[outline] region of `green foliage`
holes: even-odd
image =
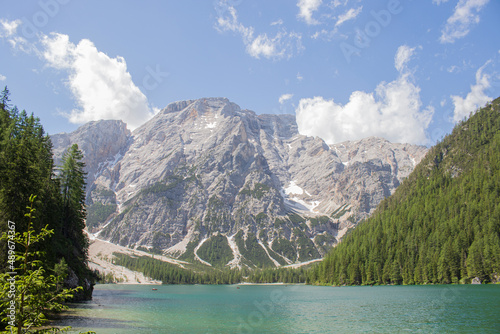
[[[348,212],[350,212],[350,209],[346,208],[348,207],[348,204],[346,204],[340,207],[331,214],[331,217],[334,219],[339,219],[343,216]]]
[[[259,243],[254,233],[249,232],[245,241],[243,233],[244,232],[240,231],[236,234],[234,239],[239,249],[242,256],[249,262],[248,264],[254,267],[264,268],[265,267],[272,267],[275,265],[268,256],[264,249]]]
[[[309,274],[308,282],[322,284],[415,284],[467,282],[476,277],[483,281],[493,281],[500,272],[500,98],[471,116],[468,120],[457,125],[452,133],[431,149],[409,177],[396,191],[394,195],[384,200],[370,219],[362,223],[355,229]]]
[[[108,217],[116,211],[117,205],[115,204],[104,204],[97,202],[88,207],[87,212],[86,226],[90,229],[90,228],[95,227],[105,222]]]
[[[331,235],[327,233],[323,233],[325,234],[320,234],[316,235],[314,239],[318,249],[324,254],[337,242],[336,238]]]
[[[53,235],[54,231],[43,226],[37,234],[33,225],[35,196],[31,196],[27,215],[28,223],[26,232],[3,233],[1,239],[11,241],[7,244],[18,246],[20,250],[9,248],[9,255],[15,255],[15,260],[9,263],[19,263],[19,266],[12,270],[17,273],[13,276],[8,272],[0,275],[0,304],[1,308],[0,312],[1,322],[6,323],[6,329],[12,331],[16,330],[18,334],[27,332],[31,329],[45,324],[47,320],[47,313],[60,311],[66,309],[62,302],[72,297],[75,292],[83,288],[79,287],[74,289],[63,289],[62,283],[67,273],[67,266],[62,260],[55,269],[56,275],[48,275],[40,259],[41,252],[35,250],[36,244]],[[15,309],[12,314],[9,309]]]
[[[101,187],[98,187],[97,190],[92,191],[96,193],[96,195],[97,195],[101,197],[109,197],[113,199],[114,202],[115,200],[115,194],[112,190]]]
[[[255,217],[255,222],[259,225],[263,225],[267,221],[268,217],[263,211],[256,216]]]
[[[89,241],[84,231],[85,225],[86,213],[85,204],[86,172],[84,172],[85,165],[83,161],[84,157],[77,144],[73,144],[63,155],[62,160],[62,166],[58,168],[59,173],[58,178],[61,187],[62,203],[61,208],[62,214],[61,231],[63,239],[63,256],[72,264],[81,284],[84,276],[90,277],[90,272],[86,265],[88,257],[88,252]],[[90,298],[91,294],[91,290],[87,289],[80,298]]]
[[[224,267],[227,263],[233,259],[233,254],[226,237],[220,234],[217,234],[204,242],[202,246],[198,249],[197,253],[199,257],[214,266],[220,267]]]
[[[230,207],[223,200],[216,195],[212,195],[209,199],[204,219],[200,226],[200,231],[201,231],[207,234],[211,234],[219,231],[223,232],[228,230],[233,223],[234,219],[231,214]]]
[[[35,231],[39,231],[46,226],[55,232],[50,239],[41,240],[33,246],[33,252],[39,252],[39,259],[46,271],[50,271],[63,257],[68,265],[68,271],[73,272],[81,279],[87,278],[91,282],[92,278],[86,266],[86,255],[87,243],[83,232],[85,213],[83,205],[85,198],[84,176],[81,165],[81,154],[71,149],[67,154],[73,157],[59,173],[57,177],[52,155],[52,144],[45,132],[38,118],[10,106],[7,88],[0,95],[0,156],[0,232],[6,232],[8,220],[15,222],[17,231],[28,231],[28,226],[24,215],[26,203],[31,194],[38,194],[33,204],[37,209],[37,218],[34,222]],[[5,240],[0,240],[0,262],[7,263],[7,245]],[[92,287],[86,284],[85,297],[90,297]],[[1,266],[0,272],[5,272],[7,267]]]
[[[273,241],[272,245],[272,249],[277,253],[287,258],[293,262],[297,261],[297,251],[296,249],[290,241],[284,238],[277,238]]]
[[[268,185],[260,183],[256,183],[253,189],[245,188],[240,191],[240,195],[245,195],[253,197],[259,200],[261,200],[267,192],[269,192],[271,188]]]
[[[42,226],[52,223],[53,219],[58,217],[57,207],[60,201],[59,187],[53,176],[53,163],[50,138],[45,133],[39,119],[29,114],[25,111],[20,112],[16,107],[10,107],[9,91],[6,87],[0,96],[0,232],[6,232],[8,220],[16,222],[18,231],[25,231],[27,227],[24,217],[24,206],[31,194],[38,194],[37,200],[45,205],[39,209],[37,222]],[[7,258],[5,242],[0,242],[0,261],[4,264]],[[52,227],[57,229],[57,225]]]
[[[321,217],[313,218],[309,218],[310,224],[311,222],[311,227],[314,227],[320,225],[326,224],[331,221],[329,217],[327,216],[319,216]]]
[[[297,228],[293,230],[296,237],[296,242],[298,251],[299,261],[302,262],[320,258],[321,257],[313,242],[312,242],[302,230]]]
[[[307,271],[302,268],[297,269],[285,268],[279,268],[257,269],[252,271],[226,268],[222,269],[217,269],[206,267],[202,271],[198,270],[196,271],[179,268],[178,266],[155,259],[147,256],[135,257],[119,253],[114,253],[115,258],[114,263],[142,273],[146,276],[156,280],[160,280],[165,284],[233,284],[245,282],[258,283],[305,283],[307,276]],[[112,276],[107,279],[112,281]]]
[[[248,277],[246,282],[259,283],[290,283],[294,284],[301,283],[305,283],[307,278],[307,271],[302,268],[297,269],[285,268],[266,268],[268,269],[256,270],[252,271]]]
[[[212,209],[216,209],[224,207],[224,201],[217,196],[218,195],[214,195],[210,197],[208,203],[208,207]]]
[[[171,235],[167,233],[159,232],[155,232],[152,239],[152,248],[148,250],[145,251],[147,251],[154,254],[162,254],[162,249],[164,246],[169,244],[171,239]]]
[[[288,216],[290,221],[296,226],[301,224],[304,223],[305,223],[305,218],[295,213],[290,213]]]
[[[178,258],[181,260],[183,260],[193,262],[194,260],[194,250],[200,241],[199,238],[194,238],[196,239],[191,240],[186,247],[186,249],[184,253]]]
[[[145,188],[141,190],[141,194],[146,195],[152,194],[159,195],[165,193],[176,186],[175,185],[168,185],[158,182],[157,182],[151,186]]]
[[[164,284],[232,284],[242,282],[242,276],[240,271],[227,269],[223,270],[219,270],[207,268],[204,273],[199,273],[191,270],[183,269],[177,266],[148,256],[134,257],[119,253],[114,253],[115,258],[113,262],[117,265],[123,266],[132,270],[140,272],[146,276],[156,280],[160,280]]]

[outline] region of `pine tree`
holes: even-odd
[[[85,199],[85,187],[81,152],[77,150],[68,152],[68,167],[61,174],[63,178],[56,177],[50,137],[46,135],[39,119],[10,105],[9,91],[6,87],[0,94],[0,233],[8,230],[7,221],[15,222],[17,231],[26,231],[28,226],[24,217],[24,205],[32,193],[36,194],[37,218],[34,222],[34,229],[39,232],[44,225],[55,232],[52,238],[39,241],[34,247],[33,251],[44,251],[40,259],[46,268],[51,270],[63,257],[69,265],[69,272],[78,276],[81,284],[86,288],[83,295],[78,298],[90,298],[93,278],[86,265],[88,243],[83,231],[84,227],[85,212],[83,204]],[[5,241],[0,240],[0,262],[7,262],[7,249]],[[0,272],[6,272],[6,267],[0,266]],[[61,185],[67,186],[61,190]],[[88,280],[83,285],[84,278]]]
[[[87,260],[87,254],[84,250],[88,248],[88,241],[84,233],[86,212],[85,209],[85,178],[86,174],[84,171],[83,153],[79,149],[77,144],[73,144],[63,155],[59,178],[60,182],[63,205],[63,216],[62,231],[64,236],[73,242],[76,249],[80,251],[78,254],[78,260],[84,262]]]
[[[39,202],[48,204],[39,210],[39,218],[36,222],[42,226],[49,223],[57,213],[53,211],[54,198],[58,194],[53,177],[53,164],[50,139],[45,133],[38,119],[32,115],[28,115],[25,111],[19,112],[16,107],[9,107],[9,92],[6,87],[0,96],[0,232],[5,232],[8,219],[17,223],[18,230],[26,230],[24,219],[24,209],[22,203],[26,202],[31,194],[35,193]],[[0,261],[5,259],[5,247],[0,247]]]

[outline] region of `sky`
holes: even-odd
[[[244,109],[252,110],[259,114],[296,114],[300,134],[320,137],[330,144],[373,136],[383,137],[393,142],[402,142],[431,146],[452,130],[454,125],[472,112],[500,95],[500,0],[182,0],[108,1],[50,0],[28,1],[0,0],[0,87],[8,86],[13,104],[39,117],[47,133],[71,132],[88,121],[103,119],[122,119],[132,131],[169,104],[176,101],[209,97],[226,97]]]

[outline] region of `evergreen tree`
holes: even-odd
[[[67,308],[62,303],[82,287],[71,289],[63,289],[61,284],[65,275],[48,275],[40,258],[41,253],[36,251],[34,246],[41,241],[51,236],[55,232],[44,226],[37,234],[33,225],[34,214],[35,210],[34,205],[36,196],[30,196],[30,204],[27,215],[27,231],[22,233],[16,232],[13,224],[9,233],[3,233],[2,240],[9,241],[9,252],[10,270],[16,274],[8,272],[0,275],[0,303],[1,307],[0,314],[0,321],[7,324],[6,329],[12,333],[15,329],[18,334],[25,333],[36,327],[44,325],[47,320],[47,313],[60,311]],[[17,251],[16,246],[22,248]]]
[[[64,154],[62,160],[59,177],[63,204],[63,213],[62,234],[73,243],[77,252],[78,260],[85,262],[87,259],[87,252],[85,251],[88,247],[88,241],[84,233],[86,212],[85,209],[85,178],[86,174],[84,171],[83,153],[79,149],[77,144],[73,144]]]
[[[42,240],[33,245],[32,251],[42,254],[39,259],[46,269],[50,270],[64,258],[68,266],[68,271],[71,275],[76,274],[85,288],[83,295],[78,295],[79,299],[90,298],[92,277],[86,265],[88,242],[83,233],[85,214],[83,204],[85,197],[85,187],[81,153],[77,149],[68,153],[67,160],[67,168],[63,168],[62,178],[56,178],[52,152],[52,144],[48,135],[46,135],[39,119],[10,105],[9,91],[6,87],[0,94],[0,232],[7,232],[9,219],[16,224],[16,230],[20,232],[27,231],[28,226],[24,216],[24,205],[32,193],[37,195],[34,205],[38,208],[33,227],[37,233],[45,226],[54,231],[53,238]],[[0,261],[6,263],[8,254],[5,240],[0,240]],[[1,265],[0,272],[8,271]]]
[[[57,213],[53,211],[59,194],[53,176],[52,144],[49,137],[45,133],[38,119],[32,115],[28,115],[25,111],[19,112],[17,108],[9,106],[9,93],[6,87],[0,97],[0,232],[5,232],[7,229],[6,225],[8,220],[15,221],[19,230],[26,230],[26,224],[24,220],[24,207],[22,203],[26,202],[31,194],[37,194],[37,200],[47,205],[40,209],[38,222],[41,227],[50,222]],[[0,247],[0,261],[5,259],[5,247]]]

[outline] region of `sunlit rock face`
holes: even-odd
[[[425,147],[406,144],[396,144],[374,137],[356,141],[327,145],[322,139],[299,135],[294,115],[258,115],[252,111],[246,110],[224,98],[208,98],[172,103],[158,113],[149,121],[131,133],[121,121],[90,122],[71,134],[59,134],[52,137],[56,160],[71,143],[77,142],[84,152],[88,171],[88,212],[93,218],[89,230],[102,239],[129,247],[146,247],[178,257],[207,264],[216,257],[201,259],[198,252],[208,247],[229,255],[228,266],[278,266],[320,258],[345,232],[371,213],[382,199],[390,195],[427,152]]]

